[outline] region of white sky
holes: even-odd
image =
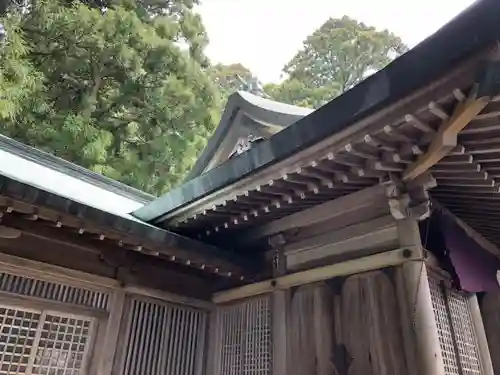
[[[311,0],[202,0],[202,4],[197,10],[202,16],[210,41],[206,53],[214,63],[241,63],[248,68],[264,82],[278,81],[283,67],[301,46],[304,39],[330,17],[340,17],[346,15],[381,29],[387,28],[402,38],[405,43],[411,47],[423,40],[472,3],[472,0]]]

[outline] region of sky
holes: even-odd
[[[210,39],[206,52],[209,58],[215,63],[240,63],[247,67],[264,83],[279,81],[283,67],[301,47],[304,39],[330,17],[338,18],[346,15],[380,29],[388,29],[402,38],[405,43],[411,47],[417,44],[433,33],[472,3],[473,0],[335,0],[201,0],[202,4],[196,9],[201,15]]]

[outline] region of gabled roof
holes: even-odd
[[[224,233],[249,227],[378,183],[382,173],[402,171],[429,142],[424,133],[432,133],[450,112],[454,105],[465,98],[480,71],[484,66],[482,58],[486,50],[500,39],[500,2],[496,0],[480,0],[419,45],[349,91],[246,152],[195,178],[134,212],[134,216],[146,221],[193,233],[205,232],[208,237],[219,231]],[[494,111],[494,103],[486,109]]]
[[[233,93],[229,98],[219,124],[201,155],[188,175],[186,180],[190,180],[227,160],[240,138],[245,138],[249,136],[267,138],[312,112],[311,109],[285,104],[271,100],[243,91]]]
[[[67,228],[74,233],[81,233],[78,240],[98,241],[95,246],[99,248],[110,244],[127,249],[139,251],[145,254],[165,258],[183,267],[189,266],[205,272],[234,277],[246,276],[254,263],[250,260],[217,248],[152,225],[132,216],[129,212],[154,199],[152,196],[21,143],[0,135],[0,212],[3,216],[1,224],[22,230],[45,232],[57,228]]]

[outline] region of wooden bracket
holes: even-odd
[[[470,93],[469,98],[459,103],[455,109],[453,115],[441,125],[433,139],[426,153],[420,156],[417,161],[410,165],[403,174],[403,180],[406,181],[412,180],[428,170],[436,164],[452,150],[457,144],[457,139],[458,133],[466,127],[484,108],[490,101],[489,97],[476,98],[476,94],[478,88],[476,84]]]
[[[428,217],[431,211],[428,190],[438,185],[430,172],[424,172],[414,179],[410,181],[406,182],[401,181],[396,175],[390,174],[388,180],[383,182],[386,187],[386,193],[391,214],[396,220],[402,220],[407,218],[411,218],[417,220],[422,220]]]

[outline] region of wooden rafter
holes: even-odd
[[[477,98],[475,94],[478,91],[474,88],[469,98],[459,103],[455,109],[453,114],[449,119],[445,120],[438,130],[431,143],[426,153],[420,156],[417,160],[407,168],[403,174],[403,180],[407,181],[415,178],[428,170],[438,163],[443,158],[449,154],[457,145],[457,139],[458,133],[466,127],[485,107],[490,101],[490,97],[483,97]]]

